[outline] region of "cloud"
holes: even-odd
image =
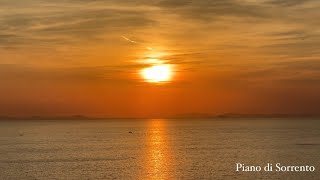
[[[121,43],[121,35],[127,35],[149,45],[150,36],[156,35],[156,40],[163,39],[173,44],[181,44],[180,51],[164,58],[170,63],[184,65],[196,65],[203,64],[215,66],[225,64],[232,66],[236,66],[237,59],[230,58],[232,53],[245,56],[257,53],[261,56],[285,57],[286,62],[291,58],[319,56],[320,35],[318,29],[319,25],[317,20],[320,15],[316,1],[286,0],[272,1],[234,0],[199,0],[195,1],[187,0],[172,0],[134,1],[126,0],[118,1],[114,0],[108,1],[99,0],[93,1],[77,0],[73,1],[61,0],[53,2],[46,0],[32,0],[21,2],[13,0],[1,0],[0,5],[8,10],[0,12],[0,47],[6,48],[23,46],[27,47],[35,45],[43,47],[48,47],[70,43],[77,44],[83,44],[83,42],[95,42],[111,36],[116,37],[111,41],[104,41],[109,45],[115,44],[115,38]],[[231,55],[221,63],[224,54]],[[178,15],[169,20],[167,15]],[[315,5],[310,8],[304,4]],[[166,37],[163,33],[171,35]],[[139,29],[139,34],[134,32]],[[187,22],[178,24],[180,22]]]
[[[214,0],[216,1],[209,0],[189,1],[185,0],[185,1],[181,0],[173,1],[164,0],[159,2],[157,5],[165,9],[173,11],[178,14],[194,19],[204,20],[208,20],[224,16],[239,17],[244,17],[255,18],[262,17],[266,16],[265,11],[260,5],[254,4],[233,0]]]
[[[278,67],[280,69],[287,70],[291,70],[294,72],[301,73],[305,72],[313,74],[319,77],[320,79],[320,57],[319,59],[307,60],[309,59],[296,60],[292,60],[290,61],[273,63],[273,65]]]
[[[159,2],[155,5],[161,6],[159,7],[172,8],[180,8],[184,6],[190,5],[193,2],[190,0],[174,0],[176,1],[168,0],[163,0]]]
[[[270,0],[265,3],[275,5],[282,6],[294,6],[304,4],[309,2],[313,0]]]
[[[320,51],[318,47],[320,46],[320,36],[315,36],[311,39],[306,39],[302,38],[293,40],[288,40],[285,42],[280,42],[263,46],[259,48],[266,53],[270,54],[274,54],[283,56],[284,55],[288,57],[286,58],[305,57],[319,57],[320,53]]]
[[[25,65],[13,64],[0,64],[0,71],[2,72],[3,76],[0,77],[0,81],[4,84],[13,84],[14,87],[19,86],[17,82],[27,82],[31,84],[35,83],[44,82],[49,82],[55,84],[59,83],[82,84],[92,83],[96,84],[107,83],[130,83],[134,82],[134,79],[128,77],[128,73],[142,67],[137,65],[113,66],[105,66],[83,67],[76,67],[44,68],[45,67],[39,68]]]
[[[0,11],[0,46],[4,47],[7,46],[32,45],[42,43],[52,43],[53,45],[57,43],[71,43],[89,39],[93,40],[98,39],[103,35],[107,35],[119,31],[132,31],[155,23],[156,22],[148,17],[145,12],[137,10],[133,8],[111,7],[111,6],[92,3],[88,3],[84,1],[78,1],[78,3],[71,3],[67,1],[58,1],[54,4],[47,1],[38,1],[34,0],[22,6],[15,1],[1,1],[0,4],[9,9],[8,11]]]

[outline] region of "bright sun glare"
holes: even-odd
[[[162,82],[166,82],[170,80],[171,78],[172,71],[171,70],[171,66],[169,65],[164,64],[160,64],[158,65],[154,65],[150,67],[143,69],[141,73],[144,79],[148,82],[158,83]]]

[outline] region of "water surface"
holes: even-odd
[[[148,180],[153,179],[318,179],[320,164],[320,121],[316,119],[205,119],[183,120],[156,119],[136,120],[112,120],[62,120],[50,121],[46,120],[40,121],[0,121],[0,179],[144,179]],[[235,172],[235,166],[237,162],[252,165],[264,165],[268,163],[280,163],[286,165],[312,165],[316,167],[316,172]]]

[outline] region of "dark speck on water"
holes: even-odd
[[[308,143],[299,143],[295,145],[299,145],[304,146],[309,146],[320,145],[320,144]]]

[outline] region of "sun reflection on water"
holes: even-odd
[[[173,157],[170,143],[167,130],[167,124],[166,120],[160,119],[154,119],[150,121],[149,128],[147,134],[146,140],[147,144],[146,143],[147,148],[146,157],[146,172],[147,176],[146,179],[162,180],[163,179],[173,179]]]

